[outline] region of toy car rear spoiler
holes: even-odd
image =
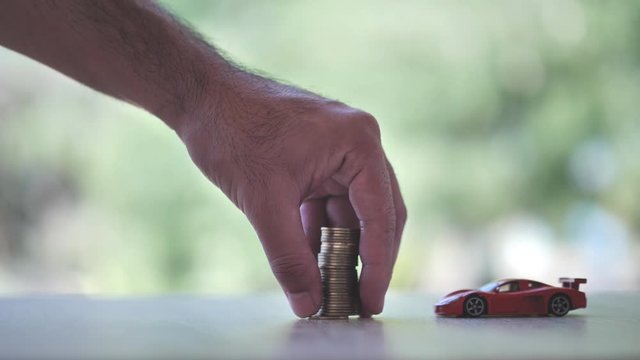
[[[579,289],[580,284],[586,284],[588,279],[584,278],[575,278],[561,277],[563,278],[559,278],[559,282],[561,283],[563,288],[571,288],[576,290],[580,290]]]

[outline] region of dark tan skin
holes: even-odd
[[[309,92],[249,73],[224,59],[216,50],[153,2],[120,0],[87,1],[2,0],[0,4],[0,44],[39,61],[101,92],[137,105],[156,115],[175,131],[186,146],[192,159],[208,179],[218,186],[247,217],[257,232],[274,274],[285,292],[296,315],[304,317],[315,313],[321,304],[321,285],[315,255],[318,251],[320,226],[362,227],[360,250],[363,265],[360,283],[363,316],[382,312],[406,217],[406,210],[395,176],[382,148],[378,124],[370,114]]]

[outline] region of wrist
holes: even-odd
[[[229,77],[235,71],[230,64],[216,54],[209,53],[202,56],[185,59],[185,64],[180,71],[179,80],[169,93],[159,97],[150,111],[164,122],[180,136],[188,128],[195,122],[199,121],[215,110],[225,93],[230,92],[234,82]]]
[[[156,115],[160,118],[182,138],[188,133],[201,130],[203,124],[210,128],[213,124],[228,120],[233,121],[240,116],[243,111],[255,104],[260,102],[260,98],[267,96],[272,92],[276,92],[275,88],[278,84],[250,73],[245,72],[220,58],[207,62],[201,71],[193,71],[190,77],[185,77],[181,85]]]

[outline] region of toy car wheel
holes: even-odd
[[[549,302],[549,313],[555,316],[561,317],[567,314],[571,307],[570,299],[565,295],[559,294],[552,297]]]
[[[464,315],[471,317],[478,317],[484,314],[487,308],[486,301],[482,298],[476,295],[472,295],[465,300],[463,306],[464,304]]]

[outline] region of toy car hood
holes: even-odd
[[[444,305],[450,303],[468,295],[473,292],[475,292],[478,290],[470,289],[465,289],[461,290],[458,290],[448,294],[439,301],[436,305]]]

